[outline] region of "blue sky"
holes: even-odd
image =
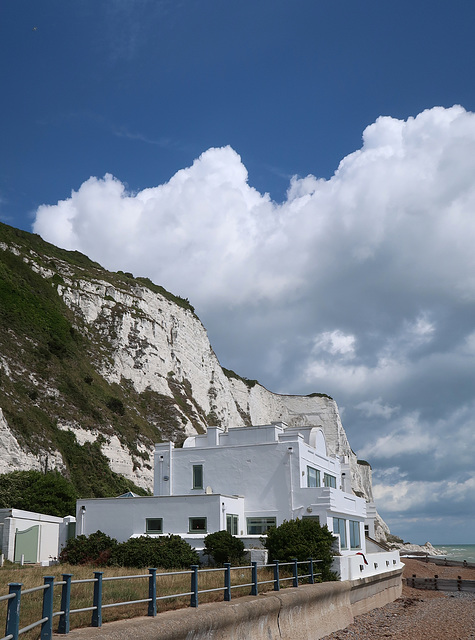
[[[222,364],[281,393],[327,392],[337,400],[353,448],[372,463],[378,506],[394,532],[415,542],[473,543],[475,503],[475,325],[475,289],[473,247],[475,239],[475,86],[473,82],[475,5],[470,1],[373,2],[301,0],[223,1],[116,0],[69,2],[62,0],[5,0],[0,7],[0,85],[2,89],[0,156],[0,221],[38,233],[50,242],[86,253],[106,267],[146,275],[194,304]]]

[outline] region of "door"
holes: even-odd
[[[22,531],[16,530],[15,539],[15,545],[14,562],[21,562],[21,557],[23,554],[25,563],[36,563],[38,560],[38,550],[39,528],[39,524]]]

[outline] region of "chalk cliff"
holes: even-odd
[[[9,288],[5,294],[8,302],[0,328],[0,473],[18,469],[51,467],[74,473],[73,449],[78,456],[85,447],[106,459],[111,470],[148,489],[152,487],[152,454],[154,441],[171,438],[179,443],[189,434],[203,432],[211,423],[228,427],[283,421],[291,426],[321,425],[325,431],[329,452],[347,458],[354,492],[372,502],[371,468],[368,464],[359,462],[349,443],[334,400],[322,394],[295,396],[274,394],[255,381],[250,381],[222,368],[209,342],[206,331],[188,301],[174,296],[147,280],[124,273],[110,273],[77,252],[66,252],[44,242],[36,236],[0,224],[0,261]],[[18,317],[19,295],[29,317]],[[383,539],[388,528],[381,520],[377,535]],[[46,305],[40,318],[32,307]],[[18,272],[22,273],[21,283],[15,279]]]

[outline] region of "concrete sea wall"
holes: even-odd
[[[98,629],[88,628],[72,631],[67,638],[126,640],[222,640],[317,640],[352,623],[355,616],[385,605],[400,596],[402,589],[402,567],[386,573],[350,581],[325,583],[285,589],[279,592],[272,592],[255,597],[244,597],[233,601],[200,605],[196,610],[190,608],[160,613],[156,618],[139,618],[109,623]]]

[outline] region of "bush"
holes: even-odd
[[[109,537],[100,530],[88,536],[81,535],[70,540],[62,551],[59,558],[60,562],[76,565],[89,563],[100,566],[147,567],[160,567],[165,569],[186,568],[193,564],[199,564],[199,557],[196,551],[178,535],[163,536],[158,538],[152,538],[145,536],[130,539],[122,543],[118,543],[116,539]]]
[[[189,568],[190,565],[199,564],[199,557],[196,551],[178,535],[169,535],[156,538],[144,536],[130,539],[114,548],[109,563],[117,566],[132,567],[160,567],[166,569],[174,569]]]
[[[269,529],[263,543],[268,550],[270,559],[282,562],[290,562],[295,558],[301,562],[311,558],[322,561],[315,566],[315,572],[322,574],[315,579],[322,581],[337,580],[337,575],[330,570],[333,559],[332,546],[335,538],[329,530],[326,525],[322,527],[313,520],[304,518],[288,521],[284,521],[282,525]]]
[[[221,565],[226,562],[234,564],[238,564],[242,561],[244,554],[244,545],[241,540],[231,535],[228,531],[222,530],[207,535],[204,539],[205,546],[203,551],[208,557],[212,556],[215,563]]]
[[[104,566],[108,564],[113,551],[118,545],[117,540],[108,536],[100,530],[88,536],[80,535],[75,538],[70,539],[67,544],[60,553],[59,560],[62,563],[68,563],[73,565],[84,564],[91,564]]]

